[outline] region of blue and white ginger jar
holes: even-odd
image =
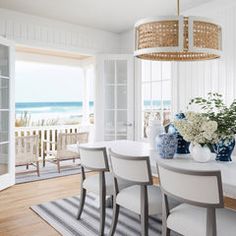
[[[156,137],[156,142],[157,150],[161,158],[170,159],[172,159],[173,158],[175,153],[176,153],[178,142],[177,138],[175,134],[163,133],[165,134],[161,134]]]

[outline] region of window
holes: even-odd
[[[171,108],[171,62],[143,61],[142,62],[142,81],[141,85],[142,91],[142,128],[143,132],[142,137],[145,138],[147,137],[147,128],[149,124],[149,120],[153,119],[157,119],[165,124],[169,122],[170,118]]]
[[[16,126],[30,126],[53,125],[73,125],[80,124],[85,125],[94,123],[94,85],[95,81],[94,70],[94,66],[92,63],[84,66],[82,66],[80,61],[76,59],[50,56],[51,55],[30,54],[18,52],[17,54],[16,67],[15,92],[16,104]]]

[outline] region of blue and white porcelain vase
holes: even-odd
[[[178,143],[177,138],[175,134],[164,133],[157,136],[156,139],[157,150],[161,158],[170,159],[172,159],[173,158],[175,153],[176,153],[177,145]]]
[[[223,139],[221,139],[218,143],[213,145],[214,150],[216,154],[216,161],[232,161],[231,156],[232,153],[234,149],[235,145],[235,139],[233,138],[228,141],[226,141]]]
[[[168,133],[175,134],[176,134],[178,142],[178,144],[176,152],[178,154],[189,154],[190,152],[189,150],[190,142],[185,141],[173,124],[170,124],[168,129]],[[184,119],[185,117],[184,113],[179,113],[175,115],[175,119],[178,120]]]

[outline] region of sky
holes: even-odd
[[[83,97],[84,84],[83,79],[83,70],[79,67],[75,67],[63,65],[49,64],[40,63],[36,62],[20,61],[16,61],[15,70],[15,102],[53,102],[76,101],[82,101]],[[94,86],[90,86],[92,90]]]

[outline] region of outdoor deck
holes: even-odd
[[[16,127],[15,130],[15,136],[17,137],[21,136],[34,135],[39,135],[39,155],[40,159],[43,159],[44,152],[47,151],[56,151],[56,145],[55,143],[51,143],[51,145],[49,142],[45,143],[44,141],[47,141],[56,142],[57,140],[57,136],[60,132],[65,133],[71,133],[86,132],[84,131],[89,132],[89,140],[93,140],[94,126],[92,125],[83,126],[79,125],[57,125],[53,126],[44,126],[24,127]]]

